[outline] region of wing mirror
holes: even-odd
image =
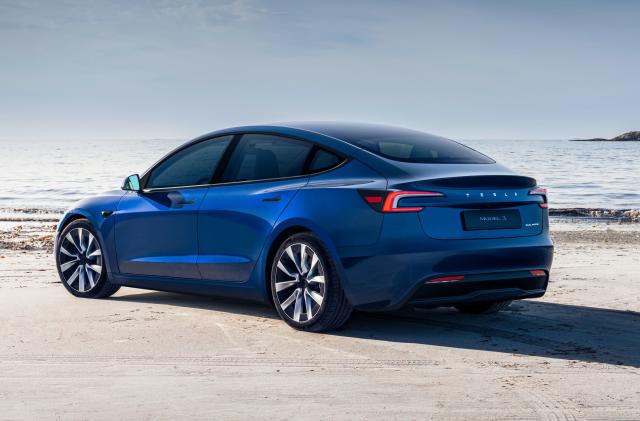
[[[133,191],[137,192],[141,191],[140,183],[140,179],[138,174],[134,174],[125,178],[122,185],[122,190]]]

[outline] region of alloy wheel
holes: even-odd
[[[276,266],[274,287],[277,304],[288,318],[298,323],[304,323],[312,321],[320,312],[325,298],[325,274],[323,265],[316,251],[306,244],[302,243],[294,243],[285,248],[279,258]]]
[[[65,282],[74,290],[81,293],[85,293],[90,291],[95,287],[99,280],[103,270],[103,262],[101,249],[99,243],[93,234],[89,230],[82,228],[76,228],[71,230],[60,240],[59,253],[59,267]]]

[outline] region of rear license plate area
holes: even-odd
[[[461,213],[462,218],[463,228],[468,231],[477,230],[515,229],[518,229],[522,227],[521,217],[519,210],[474,210],[470,211],[465,211]]]

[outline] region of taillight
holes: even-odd
[[[546,272],[543,270],[531,270],[529,271],[532,276],[546,276]]]
[[[378,211],[387,213],[400,212],[419,212],[425,207],[421,206],[400,206],[400,200],[407,198],[430,197],[441,197],[445,195],[439,192],[427,191],[389,191],[367,190],[361,190],[360,194],[365,201],[373,208]]]
[[[538,189],[531,190],[529,191],[529,195],[537,195],[542,196],[543,202],[538,205],[542,208],[548,208],[547,193],[547,189],[543,188],[536,188]]]
[[[405,198],[428,197],[439,197],[444,195],[441,193],[428,191],[424,192],[412,191],[394,191],[387,194],[382,210],[384,212],[414,212],[421,211],[424,207],[403,207],[399,206],[400,200]]]

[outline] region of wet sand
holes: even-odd
[[[50,252],[52,222],[13,222],[0,226],[0,419],[174,419],[187,416],[198,419],[285,419],[298,416],[308,419],[430,419],[640,419],[640,228],[634,224],[555,224],[556,255],[549,291],[543,298],[518,302],[507,311],[498,315],[469,316],[447,309],[379,314],[356,313],[346,329],[330,334],[314,334],[294,331],[278,320],[275,311],[265,306],[242,302],[124,288],[109,300],[84,300],[71,297],[59,283]]]

